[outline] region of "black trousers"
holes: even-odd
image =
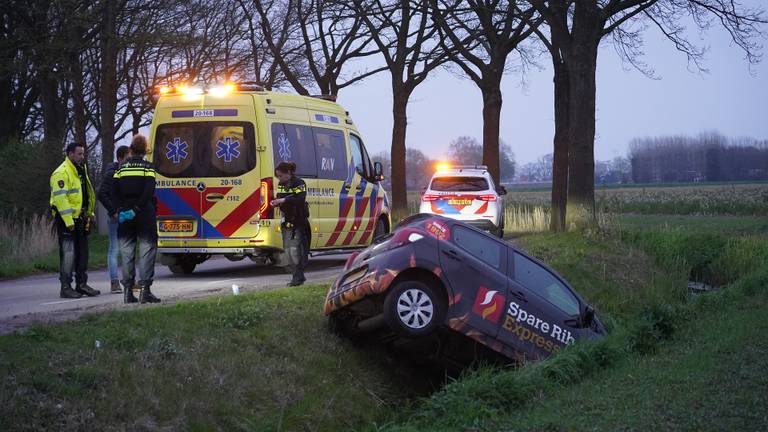
[[[86,284],[88,277],[87,272],[89,255],[88,240],[88,233],[86,230],[86,222],[80,219],[76,219],[74,227],[71,231],[67,229],[61,217],[57,215],[55,221],[58,236],[60,265],[60,282],[63,284],[71,285],[74,274],[76,284]]]
[[[283,226],[282,230],[283,247],[287,256],[288,266],[293,275],[292,282],[305,282],[304,271],[308,263],[309,245],[309,237],[307,234],[307,227],[303,226],[293,226],[289,227]]]

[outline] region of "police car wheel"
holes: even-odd
[[[384,308],[385,319],[390,329],[400,336],[409,337],[419,337],[431,334],[443,323],[446,310],[445,301],[434,288],[418,281],[403,281],[394,286],[385,299]]]

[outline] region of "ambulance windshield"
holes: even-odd
[[[253,125],[247,122],[186,122],[160,125],[157,129],[153,159],[159,173],[164,176],[173,178],[188,177],[230,177],[239,176],[253,169],[256,165],[256,154]]]

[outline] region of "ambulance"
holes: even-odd
[[[310,248],[313,253],[339,251],[369,246],[376,237],[389,233],[391,225],[389,198],[381,185],[383,174],[382,164],[371,162],[363,140],[348,112],[328,97],[303,96],[267,91],[253,83],[228,83],[209,87],[185,85],[158,87],[153,96],[156,106],[151,128],[149,158],[157,169],[156,186],[158,245],[159,260],[175,273],[191,274],[197,265],[218,254],[235,262],[247,258],[263,264],[285,265],[280,229],[281,213],[270,205],[277,186],[273,168],[282,161],[294,161],[297,166],[297,173],[307,184],[307,200],[310,211]]]

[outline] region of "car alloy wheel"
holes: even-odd
[[[447,307],[444,295],[440,294],[439,288],[414,280],[403,280],[392,287],[384,302],[384,317],[390,329],[398,335],[406,337],[419,337],[427,335],[436,330],[443,322]]]
[[[399,297],[397,303],[397,313],[399,318],[404,325],[413,329],[420,329],[425,327],[431,322],[434,317],[434,306],[432,301],[426,293],[418,289],[407,289]]]

